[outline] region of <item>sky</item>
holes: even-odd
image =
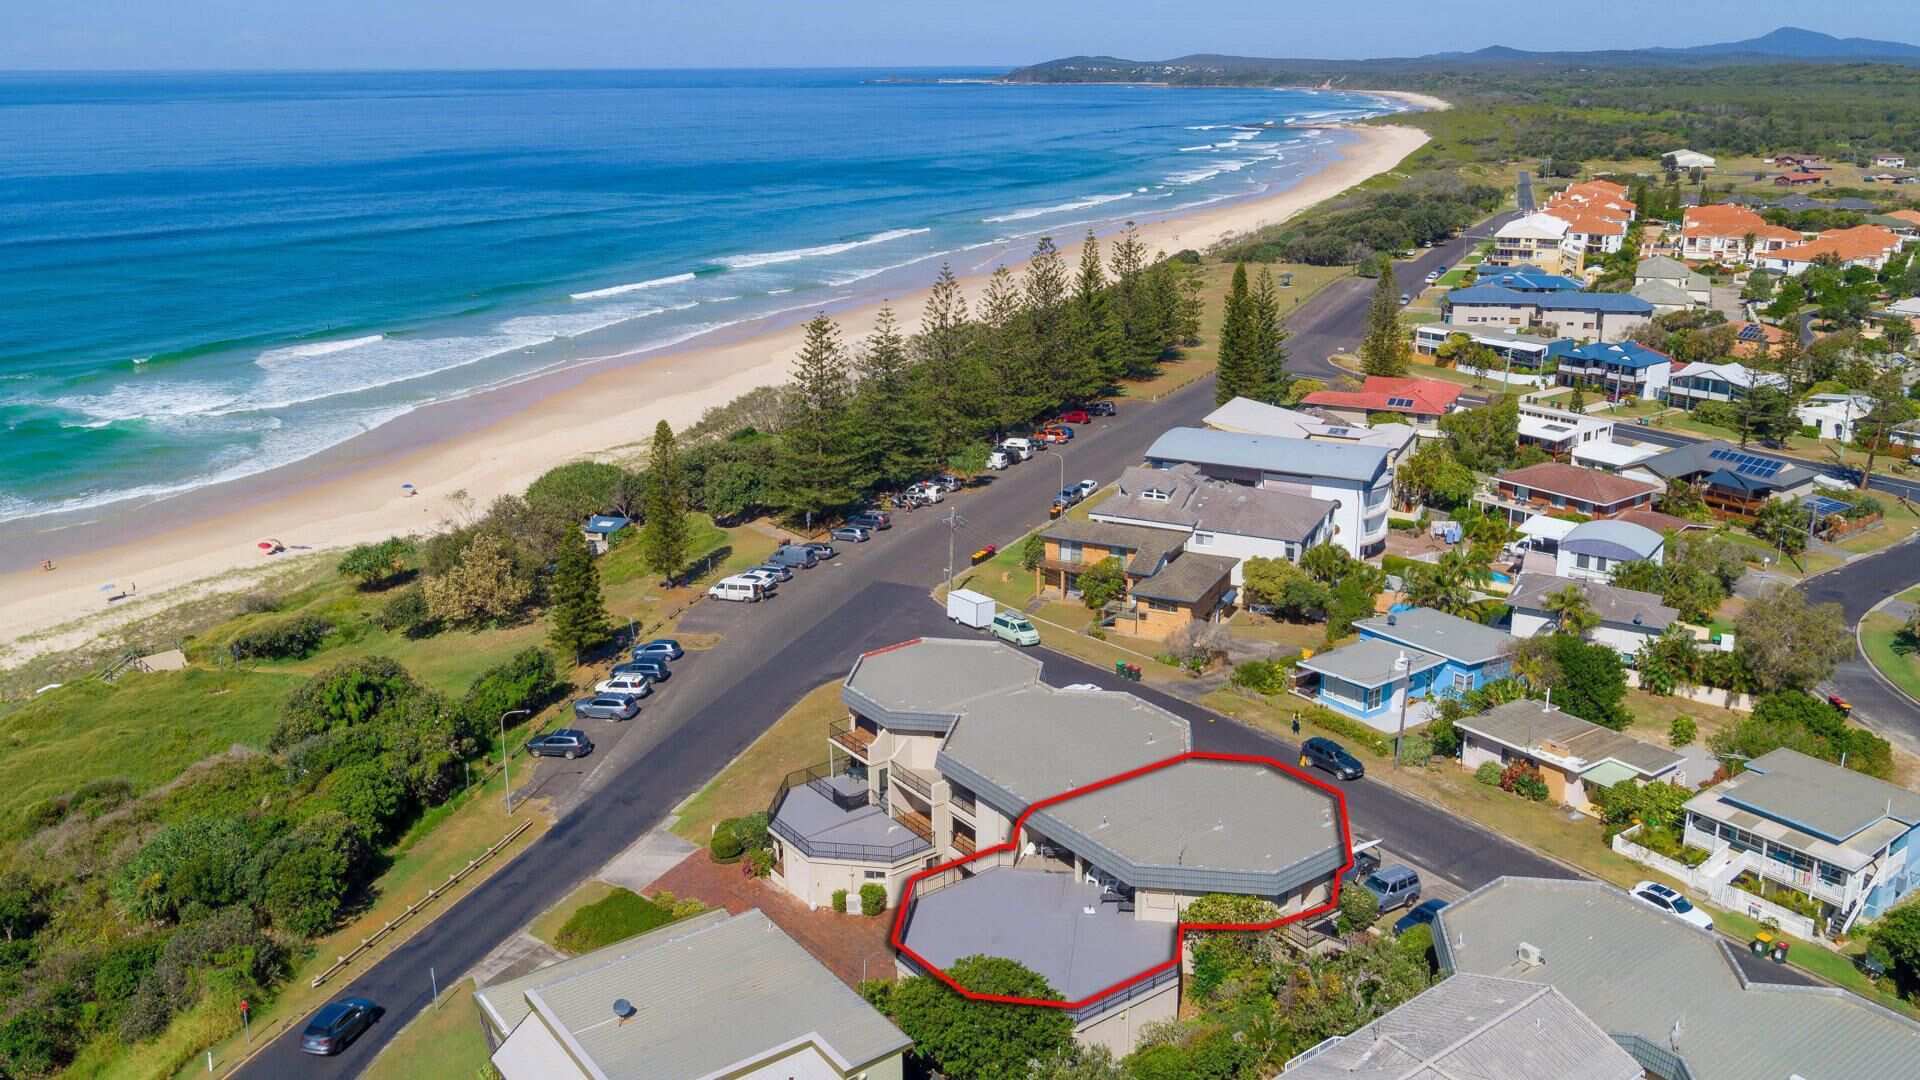
[[[1337,58],[1415,55],[1499,44],[1532,49],[1580,49],[1701,44],[1755,36],[1785,24],[1836,34],[1920,42],[1920,5],[1913,0],[1848,0],[1843,4],[1806,5],[1805,0],[1615,0],[1599,7],[1516,4],[1511,0],[1374,0],[1361,6],[1280,0],[967,0],[939,5],[922,0],[56,0],[0,0],[0,69],[573,68],[875,66],[1012,66],[1080,53],[1155,60],[1194,52]]]

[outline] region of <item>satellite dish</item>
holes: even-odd
[[[617,999],[613,1004],[613,1010],[616,1016],[622,1020],[630,1018],[637,1014],[637,1010],[627,999]]]

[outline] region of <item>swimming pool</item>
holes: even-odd
[[[1509,575],[1503,572],[1495,571],[1490,571],[1490,581],[1506,584],[1513,584],[1513,578]]]

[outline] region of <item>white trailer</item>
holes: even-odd
[[[960,589],[950,592],[947,598],[947,616],[965,626],[984,629],[990,625],[996,612],[996,604],[992,598],[971,590]]]

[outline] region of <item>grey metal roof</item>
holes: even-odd
[[[1374,636],[1388,639],[1468,665],[1485,663],[1501,657],[1514,640],[1511,635],[1498,629],[1432,609],[1413,608],[1407,610],[1359,621],[1353,624],[1363,637]]]
[[[1346,681],[1364,687],[1383,686],[1403,676],[1395,670],[1395,661],[1404,654],[1409,660],[1408,674],[1420,672],[1446,663],[1443,657],[1378,639],[1364,639],[1313,655],[1298,662],[1299,668]]]
[[[1665,540],[1659,533],[1636,524],[1606,519],[1580,523],[1558,542],[1563,551],[1620,560],[1650,560],[1664,548]]]
[[[901,732],[945,734],[974,700],[1033,685],[1039,681],[1041,662],[996,642],[958,639],[917,639],[868,653],[856,660],[843,685],[842,700],[853,711]]]
[[[1313,478],[1322,477],[1370,484],[1386,471],[1388,452],[1382,447],[1195,428],[1174,428],[1163,433],[1151,446],[1144,457],[1151,463],[1190,462],[1204,467],[1210,465]]]
[[[1457,973],[1284,1072],[1290,1080],[1542,1080],[1640,1080],[1643,1068],[1554,987],[1482,975]]]
[[[1041,834],[1062,841],[1084,859],[1135,887],[1168,888],[1190,893],[1220,891],[1277,897],[1303,884],[1328,877],[1345,859],[1334,796],[1279,770],[1253,763],[1190,759],[1035,811],[1028,824]],[[1062,837],[1059,825],[1078,833],[1078,838]]]
[[[1232,557],[1182,553],[1153,575],[1135,582],[1128,591],[1134,596],[1177,603],[1194,604],[1223,589],[1238,561]]]
[[[1611,886],[1591,881],[1500,878],[1440,911],[1435,923],[1436,950],[1444,969],[1552,985],[1606,1032],[1635,1034],[1661,1048],[1676,1048],[1694,1080],[1839,1080],[1910,1080],[1920,1059],[1920,1025],[1852,994],[1833,988],[1748,981],[1721,940],[1635,901]],[[1521,942],[1539,948],[1544,963],[1532,967],[1516,959]]]
[[[1391,451],[1401,450],[1418,436],[1410,425],[1389,424],[1378,427],[1355,427],[1349,423],[1331,421],[1319,414],[1275,406],[1237,396],[1202,419],[1204,427],[1225,431],[1272,436],[1311,439],[1316,437],[1383,447]]]
[[[1631,295],[1638,297],[1657,307],[1691,307],[1693,300],[1684,289],[1669,281],[1661,279],[1651,279],[1635,285],[1630,291]]]
[[[1562,762],[1576,772],[1583,772],[1608,760],[1616,761],[1649,778],[1685,764],[1685,758],[1676,752],[1598,725],[1533,700],[1523,699],[1500,705],[1482,714],[1464,717],[1455,722],[1455,726],[1535,756]]]
[[[877,806],[868,802],[848,810],[816,788],[815,784],[833,784],[847,791],[856,788],[846,777],[832,777],[824,781],[797,785],[787,791],[768,827],[815,859],[853,859],[896,863],[921,856],[932,850],[932,846]],[[857,783],[857,793],[864,797],[867,791],[865,782]]]
[[[1679,618],[1677,609],[1664,605],[1657,595],[1594,582],[1537,573],[1521,573],[1507,599],[1512,607],[1545,614],[1545,599],[1572,587],[1583,594],[1594,612],[1604,624],[1645,631],[1658,634]]]
[[[1095,521],[1158,523],[1261,538],[1301,542],[1310,537],[1336,508],[1332,502],[1291,493],[1207,479],[1193,465],[1181,464],[1165,470],[1136,465],[1124,471],[1117,485],[1117,493],[1091,510]],[[1164,497],[1148,498],[1147,491]]]
[[[1809,831],[1838,844],[1888,816],[1909,825],[1920,824],[1920,793],[1781,747],[1749,763],[1746,773],[1716,790],[1721,799]]]
[[[1152,574],[1159,568],[1169,554],[1177,550],[1186,540],[1186,535],[1151,526],[1133,525],[1094,520],[1061,518],[1045,526],[1040,533],[1043,539],[1078,542],[1130,552],[1124,563],[1125,570],[1129,575],[1140,576]]]
[[[790,1046],[810,1043],[845,1071],[854,1072],[910,1045],[908,1038],[775,925],[763,912],[754,909],[731,917],[719,912],[666,927],[479,991],[475,996],[497,1026],[510,1030],[534,1008],[602,1075],[612,1078],[701,1078],[733,1074]],[[626,999],[639,1010],[631,1019],[618,1023],[611,1005],[616,999]]]
[[[1637,467],[1645,468],[1664,479],[1682,477],[1690,480],[1726,468],[1726,462],[1709,456],[1715,450],[1744,453],[1779,461],[1783,466],[1766,481],[1766,486],[1776,489],[1790,489],[1811,481],[1816,474],[1810,468],[1794,463],[1793,459],[1758,451],[1743,451],[1723,439],[1711,442],[1693,443],[1678,447],[1640,462]]]
[[[1477,284],[1449,292],[1443,299],[1444,304],[1450,306],[1467,305],[1532,306],[1544,309],[1586,311],[1631,314],[1650,314],[1653,306],[1646,301],[1626,293],[1564,292],[1526,292],[1494,284]]]
[[[1101,900],[1102,886],[1087,884],[1070,873],[1000,866],[931,892],[918,892],[904,938],[907,948],[941,969],[964,957],[981,954],[1018,960],[1041,976],[1067,1001],[1078,1001],[1172,958],[1175,945],[1174,923],[1138,919]]]

